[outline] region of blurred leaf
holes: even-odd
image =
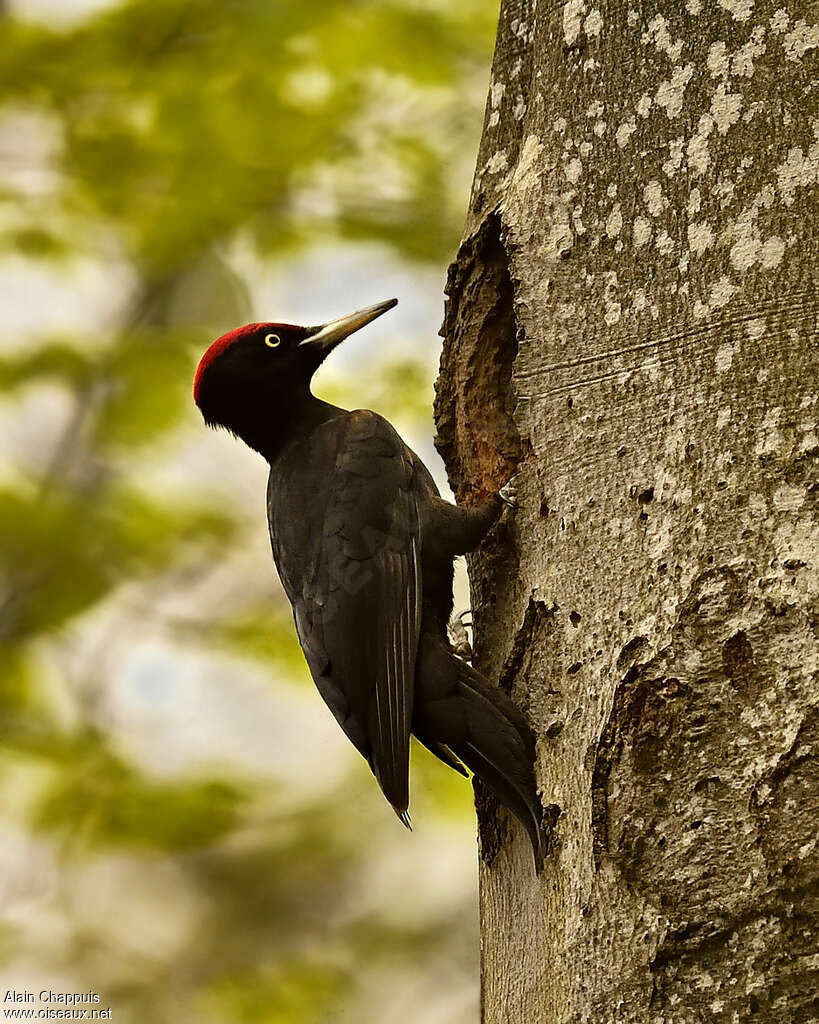
[[[291,613],[289,607],[265,605],[246,609],[236,617],[209,629],[209,636],[217,642],[222,643],[238,653],[272,663],[279,671],[279,678],[300,683],[309,679],[304,657],[298,643]]]
[[[106,695],[108,663],[84,650],[99,610],[123,583],[146,581],[151,610],[187,600],[235,536],[235,503],[227,499],[223,514],[147,496],[140,473],[154,455],[165,458],[191,408],[192,347],[251,317],[247,292],[259,258],[282,261],[296,248],[338,238],[384,241],[403,259],[443,265],[457,246],[480,127],[497,7],[497,0],[275,0],[128,0],[65,28],[37,26],[4,12],[0,70],[0,142],[16,159],[0,162],[0,246],[31,261],[82,258],[81,268],[115,259],[126,293],[105,298],[121,321],[98,325],[91,348],[83,336],[36,337],[0,357],[0,390],[8,393],[48,379],[76,395],[78,416],[48,450],[57,452],[41,482],[0,490],[0,708],[3,712],[2,782],[11,806],[27,808],[41,845],[84,854],[138,850],[178,867],[197,902],[197,930],[155,957],[138,952],[138,939],[105,921],[68,926],[59,943],[59,970],[101,979],[124,1021],[170,1024],[182,1017],[235,1022],[254,1020],[307,1024],[342,1016],[361,987],[360,962],[392,979],[396,970],[421,972],[446,957],[447,969],[474,969],[474,908],[433,910],[413,925],[389,921],[361,896],[361,881],[400,828],[378,794],[362,763],[317,800],[268,788],[268,809],[243,786],[184,778],[158,782],[118,756],[94,727],[109,705],[86,694]],[[283,676],[309,679],[284,605],[237,607],[235,601],[201,641],[204,657],[213,642],[276,665]],[[360,375],[351,402],[344,382],[327,378],[345,405],[364,405],[430,425],[430,366],[409,357]],[[471,804],[469,784],[415,749],[414,794],[444,815]],[[33,654],[41,648],[75,685],[64,705],[37,677]],[[80,715],[80,732],[57,732],[66,715]],[[56,888],[72,885],[71,864],[62,864]],[[138,904],[151,879],[122,899]],[[64,629],[82,613],[86,628]],[[169,935],[177,922],[168,907]]]
[[[474,796],[471,782],[441,762],[417,741],[412,744],[412,783],[413,797],[417,800],[419,816],[432,812],[446,819],[474,820]]]
[[[265,252],[282,251],[309,238],[309,222],[295,215],[294,200],[311,165],[342,169],[351,160],[373,161],[391,152],[408,170],[405,202],[390,213],[386,180],[381,187],[339,192],[337,227],[351,237],[384,237],[411,258],[444,260],[457,242],[465,195],[452,199],[444,183],[448,167],[476,143],[484,82],[475,91],[475,119],[458,118],[464,88],[478,72],[485,77],[494,26],[494,4],[463,1],[437,5],[316,0],[307,6],[300,0],[244,0],[227,8],[222,0],[131,0],[63,33],[36,29],[6,17],[0,65],[0,96],[51,108],[64,124],[65,209],[101,217],[117,227],[136,264],[155,275],[191,263],[216,240],[230,238],[240,226],[249,226]],[[385,99],[384,75],[413,85]]]
[[[0,360],[0,390],[10,390],[44,379],[55,379],[77,387],[91,376],[91,362],[79,349],[67,343],[54,342],[41,344],[32,351],[26,350],[18,354]]]
[[[32,823],[39,830],[66,834],[88,847],[109,845],[180,850],[211,843],[234,827],[242,799],[239,789],[224,782],[156,782],[148,780],[105,748],[96,735],[90,734],[52,741],[44,752],[55,768],[53,781],[33,810]]]
[[[432,427],[433,372],[427,359],[401,358],[381,361],[372,369],[365,368],[353,378],[344,378],[332,374],[328,367],[322,380],[321,398],[348,408],[355,407],[371,408],[393,419],[414,420],[428,433]]]
[[[0,236],[0,247],[17,250],[21,255],[32,258],[54,258],[66,256],[70,250],[64,239],[42,228],[33,226],[10,231]]]
[[[5,611],[0,624],[1,636],[17,638],[55,628],[95,603],[119,583],[132,577],[170,569],[175,561],[185,558],[189,545],[226,538],[232,527],[228,519],[208,510],[163,507],[125,486],[101,486],[91,497],[63,492],[45,497],[0,489],[0,536],[14,539],[14,544],[0,549],[0,600]]]
[[[214,983],[203,997],[203,1006],[217,1014],[219,1019],[228,1019],[239,1024],[318,1024],[330,1019],[331,1011],[350,989],[351,980],[347,974],[331,963],[309,963],[301,959],[278,964],[276,968],[253,973],[245,972]]]
[[[133,447],[154,443],[176,426],[184,412],[189,410],[191,380],[189,346],[190,336],[167,331],[143,331],[130,333],[109,349],[98,367],[98,375],[109,382],[107,394],[94,425],[95,438],[102,448]]]
[[[10,717],[19,714],[30,706],[34,686],[35,674],[28,653],[9,643],[0,642],[0,714],[5,720],[7,724],[14,719]],[[2,622],[8,611],[0,606],[0,632],[2,632]]]

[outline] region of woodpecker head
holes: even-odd
[[[397,304],[397,299],[391,299],[317,326],[309,327],[276,323],[252,323],[236,329],[215,340],[203,355],[196,372],[193,388],[194,400],[209,426],[226,428],[239,436],[252,447],[263,452],[272,446],[268,432],[295,414],[300,403],[309,398],[311,378],[326,357],[342,340]]]

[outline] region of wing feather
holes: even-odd
[[[389,801],[401,816],[408,806],[409,739],[412,717],[415,667],[420,628],[422,587],[420,518],[416,499],[414,457],[387,421],[371,412],[357,411],[336,422],[325,438],[317,437],[308,457],[327,459],[320,537],[298,532],[302,525],[286,522],[277,510],[309,506],[318,496],[292,496],[301,474],[282,472],[270,481],[269,510],[274,556],[293,608],[298,636],[317,687],[348,736],[367,759]]]

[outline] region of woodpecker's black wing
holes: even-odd
[[[282,467],[270,475],[269,514],[274,555],[284,585],[293,606],[298,636],[319,691],[352,742],[366,757],[384,793],[403,821],[407,822],[409,742],[421,609],[421,539],[412,454],[388,422],[373,412],[359,410],[326,422],[295,448]]]

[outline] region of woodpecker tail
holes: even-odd
[[[543,814],[534,776],[535,737],[524,716],[504,692],[491,684],[468,664],[455,656],[441,639],[423,635],[419,655],[413,732],[436,755],[457,770],[460,760],[480,777],[501,803],[515,815],[527,830],[532,845],[537,871],[542,866],[544,854]]]

